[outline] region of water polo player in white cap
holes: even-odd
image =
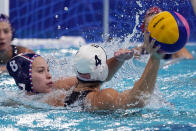
[[[149,34],[145,34],[145,48],[151,55],[146,67],[140,79],[135,83],[133,88],[126,90],[122,92],[119,92],[112,88],[100,89],[102,83],[107,80],[108,71],[108,67],[106,62],[107,58],[104,50],[98,45],[86,45],[81,47],[77,53],[74,60],[75,65],[74,65],[78,80],[78,84],[70,95],[66,97],[65,102],[65,106],[69,106],[79,101],[81,105],[87,109],[92,110],[108,110],[125,109],[129,108],[142,107],[146,105],[150,97],[154,90],[156,80],[159,68],[160,63],[160,59],[162,59],[163,55],[157,53],[159,47],[153,48],[155,40],[153,40],[149,44]],[[126,60],[133,58],[129,55],[123,55],[123,57],[118,57],[121,55],[116,54],[117,57],[115,58],[117,62],[122,64]],[[132,54],[133,56],[133,51]]]

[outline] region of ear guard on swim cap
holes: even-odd
[[[79,79],[85,81],[104,81],[107,79],[108,73],[108,67],[106,61],[107,61],[107,57],[105,52],[103,48],[98,45],[90,44],[92,45],[85,45],[80,48],[76,55],[74,59],[74,65],[78,80]],[[84,76],[80,74],[90,74],[90,78],[82,77]]]
[[[9,60],[6,66],[8,71],[10,75],[11,76],[13,77],[17,85],[20,89],[25,90],[29,92],[31,91],[32,93],[32,75],[31,77],[32,69],[32,64],[36,56],[37,58],[39,55],[31,53],[26,53],[28,54],[20,54],[16,56]]]

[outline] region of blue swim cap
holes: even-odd
[[[33,53],[27,53],[25,54],[20,54],[16,56],[9,60],[6,66],[9,73],[14,79],[17,85],[21,90],[25,90],[29,92],[33,92],[32,87],[32,64],[35,58],[39,56],[41,56]]]

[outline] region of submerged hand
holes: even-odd
[[[121,62],[123,62],[123,61],[131,59],[133,57],[134,51],[132,50],[124,49],[120,49],[120,50],[115,52],[114,55],[115,59]]]

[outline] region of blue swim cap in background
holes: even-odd
[[[17,85],[21,90],[25,90],[29,92],[30,92],[34,91],[32,89],[32,75],[31,77],[32,71],[32,64],[35,58],[39,56],[41,56],[33,53],[27,53],[25,54],[20,54],[16,56],[9,60],[6,66],[9,73],[14,79]]]

